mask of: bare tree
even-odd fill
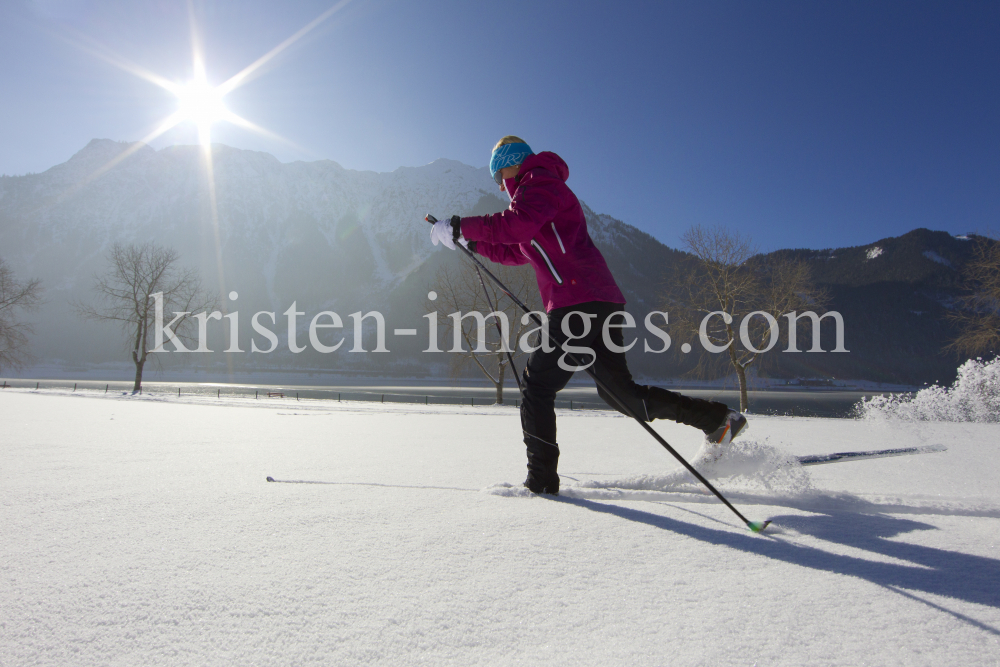
[[[755,363],[760,366],[763,354],[783,340],[777,318],[799,309],[821,310],[828,296],[814,286],[806,264],[774,257],[761,257],[749,237],[718,227],[708,229],[695,225],[682,236],[687,249],[695,257],[688,265],[679,267],[668,294],[670,312],[675,324],[691,336],[704,337],[717,353],[707,350],[700,356],[696,371],[706,375],[731,367],[739,381],[741,411],[748,409],[747,370]]]
[[[22,313],[36,309],[41,300],[40,280],[34,279],[23,281],[17,279],[4,260],[0,257],[0,372],[6,368],[21,368],[29,358],[28,351],[29,337],[33,330],[31,326],[20,319]]]
[[[161,298],[164,321],[171,323],[174,334],[180,341],[190,341],[192,337],[188,333],[194,313],[215,309],[215,301],[203,292],[200,279],[195,271],[178,267],[179,254],[175,251],[150,242],[141,245],[114,243],[107,257],[110,265],[106,273],[95,275],[94,286],[98,301],[97,305],[75,304],[77,312],[82,316],[95,321],[117,323],[123,332],[136,369],[133,392],[140,392],[143,370],[149,351],[149,334],[155,323],[155,300]],[[179,315],[173,319],[168,313]]]
[[[517,343],[525,332],[536,327],[531,323],[523,324],[520,309],[484,274],[486,290],[496,311],[504,314],[509,328],[509,338],[505,345],[492,319],[483,328],[473,316],[462,319],[456,326],[456,318],[448,317],[450,349],[454,350],[453,339],[456,329],[463,343],[460,351],[451,355],[454,370],[472,363],[496,386],[496,404],[503,404],[503,388],[506,374],[510,364],[505,350],[509,350],[515,362],[525,354]],[[437,273],[436,284],[444,308],[463,314],[477,312],[486,317],[491,311],[475,266],[471,261],[464,260],[459,264],[446,265]],[[481,259],[491,272],[527,305],[533,309],[540,310],[537,286],[533,271],[527,266],[504,266]],[[518,373],[515,367],[511,372]]]
[[[977,238],[972,259],[966,263],[963,271],[969,293],[958,300],[962,308],[952,311],[948,316],[960,327],[960,335],[946,347],[960,353],[973,354],[993,352],[1000,346],[1000,242],[985,236]]]

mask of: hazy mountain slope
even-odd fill
[[[461,261],[460,255],[431,246],[423,215],[484,214],[501,210],[509,204],[486,170],[443,159],[424,166],[381,173],[348,170],[331,161],[282,164],[270,154],[213,146],[213,192],[201,147],[183,146],[160,149],[96,139],[66,162],[40,174],[0,178],[0,253],[20,275],[43,278],[48,302],[36,318],[38,331],[33,348],[39,359],[78,362],[125,361],[120,341],[109,328],[80,320],[70,309],[70,300],[89,300],[93,274],[104,269],[104,255],[112,243],[154,240],[178,250],[186,264],[199,268],[207,286],[222,296],[227,310],[240,312],[242,348],[249,349],[251,315],[261,310],[276,313],[272,329],[282,341],[272,355],[172,355],[169,363],[367,368],[409,373],[433,370],[434,362],[418,352],[425,347],[423,315],[435,308],[426,297],[442,264]],[[971,255],[971,241],[920,228],[904,235],[864,246],[831,250],[781,250],[771,254],[807,262],[817,282],[831,294],[830,308],[844,314],[848,354],[779,354],[772,372],[780,376],[853,378],[914,383],[951,380],[960,359],[941,350],[956,334],[946,316],[961,288],[961,268]],[[589,230],[617,279],[639,324],[647,312],[663,308],[664,280],[690,255],[667,247],[639,229],[584,206]],[[334,310],[344,318],[346,338],[351,339],[350,312],[378,310],[386,315],[386,329],[421,327],[421,338],[395,339],[391,355],[351,354],[346,349],[330,355],[287,352],[285,311],[295,302],[300,342],[306,339],[309,320],[320,310]],[[678,374],[694,361],[672,349],[664,355],[643,354],[641,343],[629,354],[637,374]],[[222,326],[214,329],[212,349],[224,348]],[[824,346],[832,348],[832,331],[824,327]],[[233,290],[239,293],[235,302],[225,297]]]
[[[226,301],[228,310],[242,312],[242,338],[248,339],[250,314],[263,310],[277,313],[276,333],[283,334],[281,315],[295,301],[302,329],[315,312],[329,309],[345,315],[358,310],[385,312],[388,328],[419,325],[430,306],[425,297],[440,263],[460,259],[431,245],[423,215],[482,214],[501,210],[507,205],[486,170],[443,159],[424,166],[383,173],[350,171],[331,161],[283,164],[268,154],[213,146],[214,194],[211,190],[201,148],[187,145],[158,150],[106,140],[95,140],[68,161],[43,173],[0,179],[0,251],[18,272],[43,278],[49,302],[40,314],[35,350],[39,358],[98,361],[121,358],[108,329],[80,321],[69,310],[70,299],[89,299],[92,275],[104,268],[104,255],[112,243],[154,240],[178,250],[186,263],[199,267],[207,285],[224,295],[237,290],[237,302]],[[586,209],[590,229],[636,309],[656,301],[657,279],[649,277],[676,253],[635,228]],[[384,363],[367,355],[313,358],[274,355],[266,358],[256,354],[253,362],[337,365],[346,362]]]

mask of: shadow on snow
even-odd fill
[[[934,525],[878,513],[859,513],[859,505],[870,511],[874,508],[900,510],[900,505],[881,506],[847,497],[829,497],[823,504],[802,503],[802,509],[816,513],[811,516],[781,515],[772,518],[773,525],[790,529],[802,534],[913,564],[876,562],[787,541],[774,534],[757,535],[696,525],[638,509],[580,498],[560,496],[546,498],[665,530],[705,542],[817,570],[859,578],[936,609],[999,637],[1000,630],[912,594],[914,590],[1000,609],[1000,560],[892,540],[896,536],[915,531],[936,529]],[[385,484],[379,483],[267,479],[270,483],[313,484],[478,492],[467,488]],[[675,508],[724,524],[717,519],[670,504]],[[906,508],[934,515],[934,508]],[[990,512],[973,512],[972,516],[995,516]],[[940,513],[962,515],[967,513],[959,510]]]
[[[641,510],[576,498],[560,498],[559,501],[684,535],[701,541],[813,569],[860,578],[952,614],[993,634],[1000,635],[1000,631],[899,590],[919,591],[1000,609],[1000,560],[891,540],[895,536],[913,531],[936,529],[931,524],[877,514],[829,513],[811,516],[791,515],[773,517],[773,523],[817,538],[908,562],[913,565],[878,562],[825,551],[819,548],[791,543],[778,536],[745,534],[687,523]]]

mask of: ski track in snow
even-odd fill
[[[525,468],[519,421],[514,408],[291,400],[7,389],[1,392],[0,517],[6,536],[0,544],[0,665],[431,664],[715,665],[1000,664],[1000,489],[1000,424],[751,417],[752,429],[717,463],[699,459],[700,434],[686,427],[656,421],[655,428],[752,520],[774,519],[764,535],[754,535],[635,424],[615,413],[559,410],[562,490],[559,497],[535,496],[519,485]],[[802,468],[797,455],[940,443],[948,452]]]

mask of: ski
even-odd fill
[[[799,464],[803,466],[817,465],[830,463],[863,460],[926,453],[944,452],[948,450],[944,445],[937,444],[925,446],[857,452],[846,452],[821,455],[803,456],[797,457]]]

